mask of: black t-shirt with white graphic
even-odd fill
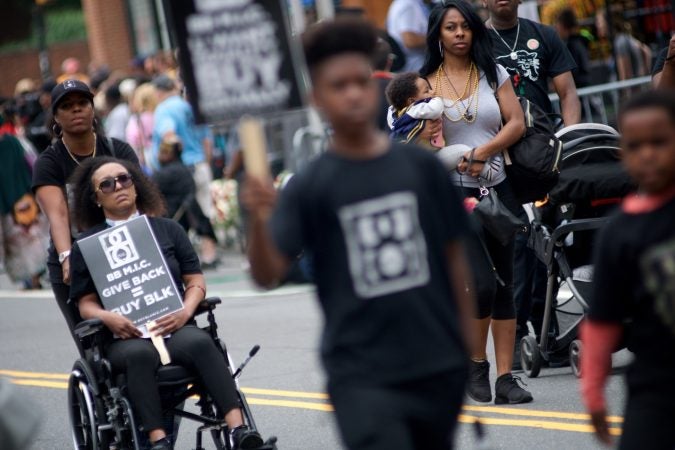
[[[290,258],[295,258],[303,249],[312,255],[319,299],[326,318],[321,351],[331,383],[385,384],[413,380],[443,371],[465,368],[467,357],[459,332],[456,307],[448,275],[445,244],[462,238],[468,226],[465,212],[445,170],[433,154],[416,147],[394,144],[385,154],[370,160],[350,160],[330,152],[322,155],[292,179],[282,193],[270,226],[273,238],[280,250]]]
[[[656,210],[641,214],[620,213],[613,217],[602,232],[597,250],[594,280],[594,291],[589,316],[593,320],[618,323],[628,321],[627,328],[628,346],[635,354],[635,361],[628,373],[628,382],[632,387],[666,385],[673,389],[672,382],[675,372],[675,199]]]
[[[40,186],[56,186],[62,189],[66,198],[69,198],[67,182],[78,166],[66,149],[60,139],[43,151],[36,160],[33,171],[32,189],[34,193]],[[114,156],[119,159],[124,159],[139,165],[137,156],[133,149],[125,142],[115,139],[96,138],[96,156],[113,156],[113,151],[110,147],[110,142],[114,148]],[[58,263],[58,258],[54,246],[50,244],[49,255],[49,262]],[[82,158],[73,155],[80,163],[90,157]]]
[[[516,95],[526,98],[549,113],[553,112],[552,106],[548,97],[549,85],[549,80],[561,74],[575,69],[576,65],[569,51],[552,27],[547,26],[519,17],[520,29],[519,33],[517,26],[510,29],[494,30],[488,25],[488,33],[492,39],[494,56],[497,63],[505,67],[511,76]],[[516,36],[519,36],[516,44]]]

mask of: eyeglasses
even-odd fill
[[[111,177],[105,178],[101,181],[96,191],[100,191],[105,194],[108,194],[114,192],[118,181],[122,188],[126,188],[130,187],[133,183],[133,179],[131,175],[127,173],[128,174],[121,174],[115,177]]]

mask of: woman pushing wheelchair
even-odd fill
[[[136,165],[123,160],[104,157],[88,159],[73,175],[74,193],[73,218],[79,229],[86,230],[80,237],[85,237],[124,222],[141,214],[146,214],[171,274],[183,299],[184,309],[157,320],[155,327],[147,331],[163,336],[167,350],[173,362],[195,372],[221,412],[228,427],[232,449],[254,449],[264,444],[259,434],[245,425],[234,382],[222,354],[207,332],[197,327],[193,317],[198,305],[205,299],[206,289],[198,258],[185,232],[178,223],[160,216],[164,211],[163,200],[158,190]],[[104,309],[100,302],[94,283],[77,244],[74,244],[70,258],[71,276],[70,298],[77,301],[80,314],[83,319],[99,318],[111,333],[105,348],[105,352],[114,372],[126,374],[129,397],[152,444],[152,450],[171,449],[171,440],[163,428],[160,395],[155,376],[160,363],[159,354],[149,339],[142,339],[142,333],[128,318]]]

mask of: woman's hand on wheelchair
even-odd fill
[[[127,318],[119,314],[111,312],[104,317],[102,319],[107,328],[117,336],[123,339],[137,338],[142,336],[142,332]]]
[[[149,332],[163,336],[175,332],[184,326],[191,318],[191,314],[185,308],[181,310],[157,320],[154,328],[148,330]]]

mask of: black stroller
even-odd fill
[[[609,126],[600,124],[579,124],[562,129],[556,134],[563,143],[563,150],[560,164],[560,180],[549,194],[545,203],[535,204],[529,244],[547,268],[547,286],[541,330],[535,330],[539,337],[527,336],[521,340],[521,361],[523,369],[528,377],[537,377],[544,363],[568,359],[575,376],[580,376],[579,356],[581,351],[581,343],[578,337],[579,327],[588,308],[588,299],[592,290],[593,268],[591,264],[595,232],[605,224],[607,214],[620,203],[621,199],[634,189],[619,160],[619,133]]]

